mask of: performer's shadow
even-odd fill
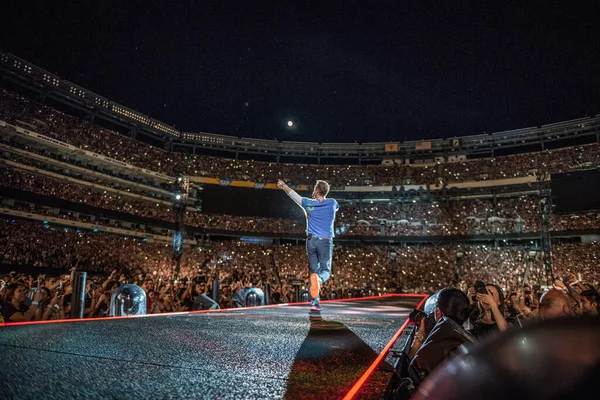
[[[285,398],[290,399],[300,399],[339,398],[343,397],[369,366],[374,361],[378,354],[346,326],[340,322],[323,320],[319,311],[310,311],[310,328],[307,336],[296,355],[288,380]]]

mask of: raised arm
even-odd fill
[[[302,197],[296,192],[287,185],[280,178],[277,183],[277,185],[280,189],[284,190],[289,197],[297,204],[301,207],[302,207]]]

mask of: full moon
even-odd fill
[[[294,124],[294,122],[290,120],[288,122],[287,120],[287,125],[288,127],[292,127]]]

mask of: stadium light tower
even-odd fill
[[[544,165],[538,169],[537,181],[539,192],[539,203],[538,203],[540,223],[540,244],[542,260],[545,275],[551,277],[548,283],[550,286],[554,280],[554,272],[552,258],[552,249],[550,231],[550,217],[552,213],[552,198],[550,174]]]
[[[174,194],[172,198],[173,210],[175,214],[175,220],[176,224],[173,236],[173,258],[175,262],[175,271],[174,278],[179,280],[181,258],[183,251],[183,237],[185,225],[185,220],[184,222],[186,207],[186,203],[190,188],[188,176],[179,176],[173,186]]]

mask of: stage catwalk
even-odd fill
[[[308,305],[295,304],[208,312],[156,315],[146,317],[10,326],[0,327],[0,398],[121,398],[272,399],[328,399],[343,398],[372,365],[382,351],[405,323],[409,312],[423,300],[423,296],[388,296],[348,301],[324,302],[322,312],[310,312]],[[355,398],[371,398],[375,389],[382,390],[380,382],[368,390],[359,390]]]

